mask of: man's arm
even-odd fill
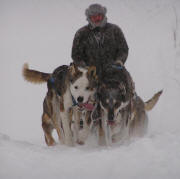
[[[74,63],[79,66],[86,66],[86,64],[84,60],[82,59],[85,59],[84,51],[84,47],[82,41],[82,34],[80,30],[76,32],[73,42],[72,48],[72,52],[71,56],[73,60]]]
[[[115,63],[117,63],[121,64],[121,65],[125,63],[128,56],[128,52],[129,50],[126,40],[122,31],[118,26],[116,26],[115,31],[116,46],[117,48]]]

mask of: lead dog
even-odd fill
[[[69,66],[64,65],[57,68],[51,74],[49,73],[40,72],[35,70],[29,69],[28,64],[24,64],[23,69],[23,77],[28,81],[34,83],[42,83],[47,82],[48,91],[44,100],[43,106],[42,123],[42,127],[44,132],[45,140],[48,146],[51,146],[55,144],[55,141],[52,135],[53,129],[56,129],[60,142],[70,146],[74,145],[73,144],[73,136],[71,128],[71,123],[72,115],[70,109],[73,105],[86,106],[88,103],[94,91],[94,85],[93,80],[95,76],[95,67],[84,68],[80,68],[72,64]]]
[[[98,88],[98,94],[99,102],[101,117],[99,128],[99,143],[102,145],[106,144],[109,145],[113,142],[121,141],[132,136],[142,136],[146,133],[148,121],[148,119],[146,111],[151,110],[157,102],[159,98],[162,93],[162,91],[155,94],[148,102],[144,102],[134,91],[134,86],[132,82],[131,76],[125,68],[121,66],[110,66],[105,69],[101,78],[99,87]]]

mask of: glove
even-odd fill
[[[123,62],[121,60],[117,60],[116,59],[115,64],[120,64],[118,65],[124,66]]]
[[[112,64],[112,67],[116,69],[121,70],[125,67],[120,64]]]

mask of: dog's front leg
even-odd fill
[[[107,146],[111,146],[112,144],[112,138],[111,127],[107,122],[107,120],[103,120],[103,126],[105,133],[105,138],[106,144]]]
[[[128,126],[124,125],[122,126],[118,125],[117,127],[119,128],[119,132],[113,133],[112,137],[112,141],[113,143],[120,142],[122,143],[123,142],[128,139],[129,134],[129,130]]]
[[[64,138],[61,127],[60,128],[61,124],[60,125],[61,121],[60,123],[61,119],[60,121],[60,115],[55,113],[53,116],[54,126],[58,135],[59,140],[61,144],[64,144]]]
[[[79,116],[78,111],[76,106],[72,107],[72,113],[73,111],[72,120],[72,127],[71,125],[72,129],[71,127],[73,134],[73,141],[76,142],[78,141],[78,137],[79,125]]]
[[[110,146],[112,143],[112,139],[111,126],[108,124],[107,119],[108,113],[105,111],[103,111],[102,118],[100,121],[99,126],[99,145],[105,145]]]
[[[71,95],[69,91],[67,91],[62,97],[61,95],[60,108],[60,112],[62,124],[64,133],[65,143],[65,144],[69,146],[73,146],[73,140],[71,128],[71,121],[69,113],[69,109],[71,108],[72,104],[72,100]]]
[[[105,132],[104,127],[104,119],[102,119],[99,121],[98,130],[98,144],[102,146],[105,146],[106,144]]]
[[[70,125],[70,121],[68,111],[63,111],[65,112],[61,112],[61,116],[62,124],[64,132],[64,134],[65,144],[69,146],[73,146],[73,141],[71,129]]]
[[[52,101],[52,107],[53,111],[52,115],[52,119],[55,130],[56,129],[60,143],[62,143],[63,145],[64,141],[64,136],[63,131],[61,127],[61,117],[59,108],[60,108],[59,106],[60,102],[59,104],[60,99],[57,97],[55,93],[54,94]]]
[[[86,139],[88,138],[89,130],[89,128],[87,122],[89,115],[87,111],[83,111],[81,115],[81,119],[83,122],[83,128],[79,130],[78,141],[79,144],[84,144]]]

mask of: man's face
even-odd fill
[[[103,20],[104,16],[101,14],[95,14],[97,15],[90,16],[91,21],[97,25],[98,24]]]

